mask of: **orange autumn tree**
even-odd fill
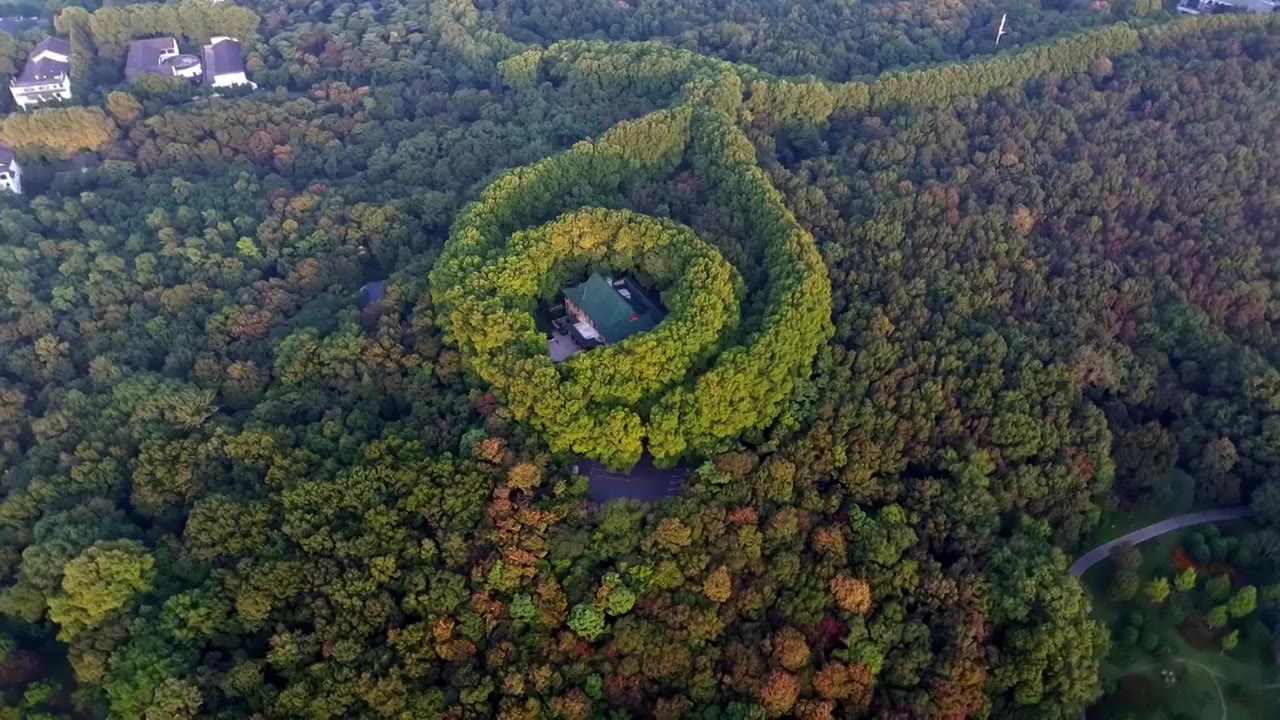
[[[852,613],[861,614],[867,613],[871,607],[871,594],[870,587],[864,580],[853,578],[843,574],[832,579],[830,586],[831,591],[840,607]]]

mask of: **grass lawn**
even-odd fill
[[[1240,645],[1229,653],[1223,653],[1215,646],[1196,646],[1173,627],[1160,627],[1159,632],[1171,651],[1167,657],[1159,657],[1140,651],[1118,663],[1108,657],[1101,669],[1104,683],[1114,683],[1117,690],[1102,704],[1114,706],[1118,702],[1141,717],[1172,718],[1168,711],[1175,709],[1179,716],[1221,720],[1225,702],[1227,718],[1280,718],[1280,673],[1265,643],[1254,642],[1243,632]],[[1090,569],[1082,579],[1092,597],[1094,616],[1115,630],[1135,605],[1123,606],[1109,601],[1109,586],[1112,570],[1110,561],[1105,561]],[[1192,527],[1173,532],[1139,545],[1144,560],[1140,573],[1144,581],[1158,575],[1172,575],[1171,557],[1174,549],[1200,528]],[[1249,519],[1216,524],[1224,536],[1238,535],[1255,527]],[[1172,672],[1176,682],[1168,685],[1164,672]]]

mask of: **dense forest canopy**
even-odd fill
[[[549,3],[535,0],[484,0],[476,3],[483,18],[517,40],[541,44],[563,39],[656,40],[734,62],[746,63],[780,75],[813,75],[832,80],[845,80],[902,66],[959,59],[995,51],[992,40],[1003,13],[1015,18],[1016,33],[1007,40],[1011,46],[1032,42],[1047,36],[1158,11],[1158,4],[1123,2],[1112,4],[1020,0],[1014,3],[935,1],[820,2],[815,0],[783,3],[766,0],[735,0],[731,2],[711,2],[707,0],[557,0]]]
[[[1107,512],[1161,503],[1177,467],[1205,505],[1253,504],[1261,528],[1241,542],[1263,568],[1280,564],[1280,287],[1279,22],[1245,14],[1179,21],[1151,2],[677,2],[247,1],[187,14],[179,4],[41,3],[86,70],[71,106],[0,118],[0,136],[24,162],[26,194],[0,196],[0,718],[389,717],[616,718],[917,717],[1073,718],[1104,691],[1099,669],[1111,640],[1068,564]],[[657,281],[673,313],[654,330],[554,369],[529,315],[534,302],[590,269],[639,269]],[[200,41],[228,23],[238,28],[257,91],[223,97],[119,82],[119,51],[127,38],[166,31]],[[644,449],[689,471],[681,494],[656,502],[592,502],[579,455],[627,467]],[[1280,637],[1280,590],[1261,590],[1255,641]],[[0,36],[0,71],[19,67],[40,31]],[[62,161],[88,149],[98,161],[87,173],[58,172]],[[992,29],[1008,11],[1016,31],[996,49]]]

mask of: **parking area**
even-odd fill
[[[589,494],[592,500],[602,503],[616,498],[631,498],[646,501],[654,501],[679,494],[683,487],[689,468],[682,463],[670,469],[660,469],[654,465],[652,456],[646,451],[638,463],[628,471],[621,472],[612,470],[602,463],[583,457],[578,460],[578,474],[586,476],[589,481]]]
[[[560,362],[572,356],[581,351],[581,349],[573,340],[569,335],[554,329],[548,342],[550,358],[554,362]]]

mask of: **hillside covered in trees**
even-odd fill
[[[1280,23],[1253,14],[1181,19],[1148,2],[762,2],[399,0],[296,3],[250,0],[214,12],[50,1],[37,7],[73,39],[74,66],[87,68],[72,106],[0,117],[0,136],[29,168],[26,195],[0,198],[0,719],[53,718],[1073,718],[1109,690],[1100,669],[1112,639],[1068,565],[1108,515],[1160,504],[1184,490],[1203,506],[1252,504],[1259,525],[1236,543],[1255,577],[1280,576],[1280,154]],[[531,314],[536,303],[592,271],[640,271],[660,289],[671,314],[653,330],[552,366]],[[237,25],[257,91],[221,97],[120,85],[114,65],[127,38],[156,31],[206,39],[214,18]],[[579,456],[624,469],[644,453],[689,471],[681,494],[656,502],[591,502]],[[1280,647],[1280,586],[1259,588],[1246,643]],[[18,67],[40,34],[0,35],[0,70]],[[101,160],[83,175],[53,170],[86,148]],[[1006,10],[1017,23],[997,50],[993,30]]]

